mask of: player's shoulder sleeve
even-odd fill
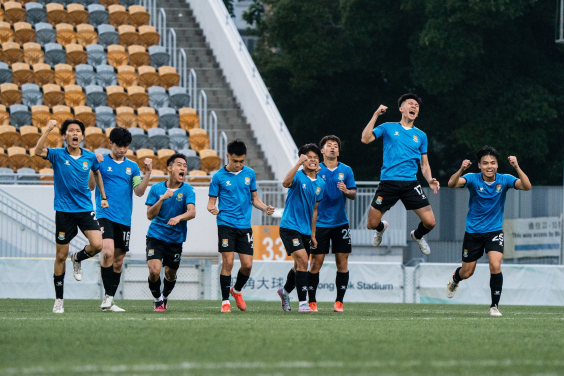
[[[99,163],[95,154],[95,153],[83,149],[83,152],[86,153],[88,158],[91,162],[91,170],[94,171],[98,171],[100,168],[100,163]]]
[[[518,189],[515,186],[516,181],[519,179],[514,176],[509,174],[505,174],[503,175],[504,181],[504,185],[507,189],[512,188]]]
[[[346,166],[345,179],[345,184],[348,190],[349,189],[356,189],[356,184],[353,171],[351,167],[347,165],[344,166]]]
[[[152,185],[146,200],[146,205],[148,206],[152,206],[156,204],[156,203],[159,199],[160,194],[159,193],[160,184],[154,184],[156,185]]]
[[[56,157],[60,152],[61,148],[47,148],[47,156],[44,158],[52,163],[54,162]]]
[[[220,179],[220,171],[217,171],[212,177],[209,187],[209,191],[208,195],[211,197],[218,197],[219,193]]]
[[[297,186],[295,185],[299,185],[301,175],[304,175],[303,170],[298,170],[294,176],[291,186],[288,189],[292,190],[293,189]]]
[[[249,167],[251,177],[250,188],[251,192],[255,192],[257,191],[256,178],[256,174],[254,170],[250,168]]]
[[[141,179],[140,175],[140,171],[139,167],[136,163],[132,161],[127,159],[129,163],[131,171],[131,179],[132,187],[134,188],[141,184],[142,179]]]
[[[427,136],[423,131],[419,130],[420,134],[420,138],[421,138],[419,150],[420,150],[421,154],[427,154],[428,146],[428,140]]]
[[[464,188],[470,188],[473,186],[474,182],[475,173],[468,173],[462,176],[466,181]]]
[[[319,194],[317,196],[316,202],[319,202],[323,200],[323,199],[325,188],[326,185],[324,180],[319,177],[317,177],[317,183],[320,190]]]
[[[191,204],[195,205],[196,198],[195,193],[195,189],[191,185],[186,183],[185,186],[185,204],[187,205]]]
[[[373,131],[373,133],[377,139],[378,138],[381,137],[385,132],[389,126],[390,123],[383,123],[375,128]]]

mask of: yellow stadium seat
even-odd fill
[[[128,47],[129,61],[132,66],[136,68],[149,65],[150,58],[149,54],[143,46],[139,45],[132,45]]]
[[[0,167],[7,167],[8,165],[8,156],[3,148],[0,148]]]
[[[30,167],[30,156],[24,148],[18,146],[14,146],[7,149],[8,153],[8,168],[12,168],[15,172],[21,168]]]
[[[138,75],[134,67],[127,65],[122,65],[117,67],[117,80],[119,85],[125,88],[132,86],[136,86],[138,82]]]
[[[108,7],[109,15],[109,24],[117,28],[122,25],[129,25],[129,20],[130,14],[126,10],[124,6],[116,4],[117,5],[111,5]]]
[[[160,80],[160,86],[161,86],[168,90],[171,87],[179,85],[180,75],[176,71],[174,67],[168,66],[163,66],[158,69],[159,73]]]
[[[61,86],[74,85],[76,77],[72,66],[67,64],[56,64],[55,67],[55,81],[57,85]]]
[[[62,124],[65,120],[74,118],[73,117],[73,115],[71,111],[70,107],[61,105],[57,106],[53,106],[53,118],[59,123],[57,124]]]
[[[116,122],[117,126],[125,128],[133,128],[137,127],[137,117],[134,112],[134,108],[123,106],[116,108]]]
[[[42,63],[37,63],[32,66],[34,75],[34,83],[41,87],[48,84],[55,84],[55,73],[52,69],[50,65]]]
[[[137,163],[141,171],[144,173],[146,172],[146,168],[143,161],[147,158],[152,160],[152,166],[154,167],[158,165],[158,158],[153,151],[154,150],[148,149],[138,149],[136,153],[137,159],[138,159]]]
[[[89,14],[83,5],[79,4],[68,4],[67,7],[68,17],[69,23],[76,27],[81,24],[87,24],[89,20]]]
[[[24,22],[26,17],[26,12],[20,3],[11,1],[9,2],[4,2],[3,6],[4,8],[4,19],[11,24],[14,24],[18,22]]]
[[[107,96],[107,103],[109,107],[115,109],[119,107],[126,106],[128,102],[128,96],[125,92],[123,87],[115,85],[116,86],[109,86],[106,88]]]
[[[22,98],[22,94],[17,85],[12,83],[6,83],[0,85],[0,102],[7,108],[15,104],[21,104]]]
[[[60,4],[56,3],[46,3],[47,18],[47,22],[51,24],[54,28],[59,24],[68,23],[68,13],[64,6]]]
[[[125,47],[118,45],[109,45],[107,55],[108,64],[116,68],[122,65],[127,65],[128,61],[128,55],[125,50]]]
[[[190,148],[194,151],[199,152],[204,149],[209,149],[210,145],[210,141],[208,136],[205,130],[198,128],[194,128],[189,130],[189,140]]]
[[[63,46],[68,45],[66,44],[76,43],[77,39],[76,33],[74,29],[73,25],[66,23],[61,23],[56,25],[57,39],[57,43]]]
[[[53,107],[55,106],[64,104],[65,95],[62,91],[60,86],[55,84],[49,84],[43,86],[43,104],[49,107]]]
[[[18,22],[14,24],[14,29],[15,41],[20,44],[24,44],[30,42],[34,42],[36,34],[30,23],[24,22]]]
[[[7,42],[2,44],[3,56],[3,60],[9,65],[19,62],[24,62],[23,58],[24,56],[23,50],[19,44],[14,42]]]
[[[191,108],[180,108],[179,111],[179,117],[180,127],[185,130],[188,131],[194,128],[199,128],[199,117],[195,109]]]
[[[92,151],[99,148],[106,148],[108,145],[108,139],[101,129],[96,127],[89,127],[85,129],[85,139],[84,137],[85,143],[84,142],[85,148]]]
[[[159,76],[154,67],[150,66],[138,66],[139,83],[141,87],[142,85],[146,90],[150,87],[159,85]]]
[[[149,47],[154,45],[158,45],[160,41],[160,36],[157,32],[155,27],[147,25],[138,27],[139,32],[140,44],[144,46],[147,50]]]
[[[166,163],[169,157],[176,153],[174,152],[176,151],[169,149],[162,149],[157,151],[157,155],[159,160],[159,165],[154,167],[158,168],[158,169],[166,171],[167,167]]]
[[[75,118],[81,121],[85,126],[86,127],[95,127],[96,125],[96,115],[90,107],[86,106],[77,106],[73,108]]]
[[[137,157],[131,149],[128,149],[126,153],[126,157],[137,164],[138,164],[138,159]],[[109,138],[109,135],[108,136]]]
[[[53,169],[49,168],[43,168],[39,170],[38,173],[42,175],[52,175],[50,176],[42,176],[40,177],[40,181],[45,182],[40,184],[50,185],[53,180],[53,176],[52,176],[54,173]],[[40,157],[38,157],[45,161],[49,163],[48,161]]]
[[[56,126],[49,134],[45,144],[46,149],[47,148],[58,148],[62,147],[63,143],[63,139],[61,134],[60,133],[60,129]],[[45,133],[47,127],[43,127],[42,129],[41,127],[41,133]]]
[[[207,183],[211,181],[211,179],[201,176],[207,176],[207,172],[200,170],[193,170],[188,173],[188,181],[190,182],[194,182]]]
[[[222,159],[218,156],[216,151],[211,149],[201,149],[199,153],[201,161],[201,169],[205,171],[208,175],[212,171],[221,169]]]
[[[40,44],[33,42],[28,42],[23,45],[24,57],[24,61],[28,64],[32,65],[44,63],[45,56]]]
[[[130,14],[129,21],[130,24],[138,28],[144,25],[148,25],[150,20],[150,16],[145,7],[140,5],[131,5],[128,10]]]
[[[28,126],[26,125],[19,128],[21,139],[20,137],[20,142],[21,146],[28,150],[35,147],[40,137],[39,129],[34,126]]]
[[[105,131],[105,133],[108,138],[109,139],[111,131],[115,128],[113,127],[109,127],[111,128],[106,128]],[[133,152],[132,151],[128,149],[128,153],[129,151]]]
[[[137,109],[138,126],[146,131],[151,128],[155,128],[158,127],[158,116],[153,108],[147,107],[141,107]]]
[[[7,149],[11,147],[20,145],[20,133],[18,133],[15,127],[10,125],[4,125],[0,127],[0,148]]]
[[[12,66],[12,79],[14,83],[20,87],[24,84],[30,83],[34,83],[34,75],[29,65],[25,63],[14,63]]]
[[[135,27],[130,25],[123,25],[118,27],[119,35],[119,44],[126,47],[139,44],[139,40],[140,38],[138,33]]]
[[[35,127],[42,128],[46,127],[49,121],[53,118],[51,113],[49,107],[45,105],[37,105],[31,107],[32,115],[32,122]]]
[[[6,110],[6,106],[2,105],[0,105],[0,125],[9,125],[9,115],[7,111]]]
[[[150,182],[155,183],[156,183],[168,180],[168,175],[165,171],[158,169],[152,169],[151,174]]]
[[[87,53],[82,45],[75,43],[73,44],[68,44],[65,46],[67,54],[67,59],[66,57],[67,64],[71,65],[73,68],[80,64],[87,64]]]
[[[30,162],[30,168],[34,169],[37,173],[44,169],[50,169],[51,167],[51,163],[46,159],[45,159],[38,155],[35,155],[35,145],[32,146],[34,147],[29,148]]]
[[[0,43],[13,42],[14,40],[14,32],[12,28],[11,27],[10,23],[6,22],[0,22]]]
[[[142,107],[147,107],[149,102],[149,96],[143,87],[139,86],[129,86],[127,90],[129,97],[129,105],[135,109]]]
[[[97,44],[97,33],[92,25],[85,23],[77,25],[77,42],[85,47],[91,44]]]
[[[65,105],[72,107],[84,106],[85,104],[86,97],[81,86],[75,85],[68,85],[64,87],[65,101]]]

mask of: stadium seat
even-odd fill
[[[109,64],[115,68],[122,65],[127,65],[128,61],[128,56],[125,50],[125,47],[120,45],[112,45],[108,47],[107,58]]]
[[[53,118],[59,123],[57,124],[62,124],[65,120],[74,118],[73,117],[73,115],[71,111],[70,107],[61,105],[59,106],[55,106],[52,108]]]
[[[40,64],[44,63],[45,57],[44,52],[40,44],[33,42],[28,42],[23,45],[24,57],[24,62],[31,65]]]
[[[48,84],[55,84],[55,73],[52,69],[50,65],[42,63],[37,63],[32,66],[33,70],[33,79],[35,84],[41,87]]]
[[[188,169],[189,171],[196,170],[200,170],[200,158],[196,153],[194,150],[186,149],[178,151],[182,153],[187,156],[187,161]]]
[[[69,22],[75,27],[81,24],[87,24],[89,20],[89,13],[85,9],[83,5],[74,3],[67,5],[68,17]]]
[[[169,97],[166,91],[163,87],[157,86],[153,86],[148,88],[149,100],[149,106],[156,110],[163,107],[168,107],[169,103]]]
[[[109,15],[109,24],[115,27],[118,27],[122,25],[129,25],[129,20],[130,14],[126,10],[124,6],[116,4],[117,5],[111,5],[108,7]]]
[[[36,38],[36,33],[31,24],[26,22],[19,22],[14,24],[14,36],[15,42],[22,45],[29,42],[34,42]]]
[[[129,104],[132,108],[137,109],[141,107],[148,107],[149,97],[144,88],[140,86],[131,86],[127,88],[127,92],[129,96]]]
[[[57,43],[65,47],[67,44],[74,44],[77,40],[77,36],[73,25],[66,23],[62,23],[54,25],[56,29],[57,33]]]
[[[148,90],[151,86],[158,86],[159,82],[159,76],[155,68],[147,65],[145,66],[138,67],[139,83],[143,87]]]
[[[10,1],[3,3],[4,13],[4,20],[10,24],[14,24],[18,22],[24,22],[26,18],[26,12],[23,8],[21,4],[17,2]]]
[[[0,105],[0,125],[9,125],[9,114],[6,110],[6,108],[4,105]]]
[[[156,183],[168,180],[167,174],[165,171],[158,169],[154,169],[151,171],[151,175],[150,182],[155,183]]]
[[[59,64],[66,64],[66,51],[60,44],[54,43],[47,43],[44,48],[45,48],[45,62],[53,67]]]
[[[143,160],[147,158],[152,160],[152,166],[154,167],[158,166],[158,158],[155,154],[153,150],[149,149],[139,149],[136,151],[136,155],[138,159],[137,163],[141,171],[145,174],[146,170]]]
[[[43,47],[49,43],[56,43],[57,33],[53,26],[51,24],[44,22],[40,22],[35,25],[36,37],[35,42],[40,44]]]
[[[128,96],[123,87],[115,85],[114,86],[110,86],[106,88],[107,98],[107,105],[112,108],[117,109],[118,107],[127,106],[128,102]]]
[[[148,142],[148,136],[146,135],[144,130],[139,128],[130,128],[129,130],[132,135],[132,142],[130,145],[130,149],[135,150],[133,151],[144,148],[145,146]]]
[[[18,179],[18,183],[21,184],[25,184],[26,182],[39,181],[39,177],[34,169],[26,167],[22,167],[24,168],[19,168],[17,171]]]
[[[55,106],[64,104],[65,96],[61,89],[59,85],[48,84],[43,86],[43,104],[51,108]]]
[[[65,105],[71,107],[75,107],[84,106],[86,98],[84,93],[82,87],[78,85],[68,85],[64,87],[65,101]]]
[[[221,167],[222,161],[220,157],[218,156],[216,151],[211,149],[203,149],[199,151],[200,156],[201,170],[203,170],[208,174],[212,171],[217,170]]]
[[[0,183],[5,184],[14,184],[15,180],[15,173],[12,168],[1,167],[0,170]],[[6,159],[6,164],[8,164],[8,159],[7,159]],[[7,158],[7,155],[6,154],[6,158]]]
[[[137,118],[139,127],[146,131],[149,129],[158,127],[158,116],[153,108],[147,107],[139,107],[137,110]]]
[[[152,128],[147,130],[147,134],[149,139],[149,143],[146,147],[151,149],[156,152],[161,149],[168,148],[169,142],[169,138],[164,129],[160,128]]]
[[[67,54],[67,64],[71,65],[73,68],[78,65],[87,63],[87,52],[85,51],[83,46],[79,44],[74,43],[72,44],[68,44],[65,46]]]
[[[14,32],[10,23],[6,22],[0,22],[0,43],[13,42],[14,40]]]
[[[37,172],[39,172],[43,169],[51,167],[51,163],[47,160],[38,155],[35,155],[35,145],[32,146],[34,147],[29,148],[30,160],[30,168],[31,168]]]
[[[87,64],[97,67],[95,66],[103,65],[107,64],[107,55],[105,51],[103,46],[98,44],[91,44],[86,46],[87,56]]]
[[[82,87],[84,87],[96,84],[96,75],[92,66],[87,64],[80,64],[75,67],[76,84]]]
[[[41,91],[39,86],[35,84],[30,83],[28,84],[22,84],[22,103],[26,106],[31,107],[37,105],[41,105],[43,102],[43,94]]]
[[[50,168],[43,168],[38,171],[38,173],[41,175],[51,175],[49,176],[40,176],[40,181],[44,181],[47,183],[42,183],[40,184],[50,185],[52,184],[54,171]]]
[[[42,105],[38,105],[31,108],[32,116],[32,123],[35,127],[40,128],[46,127],[48,123],[52,118],[52,115],[48,106]]]
[[[167,165],[166,163],[169,157],[176,153],[174,152],[176,151],[169,149],[162,149],[157,151],[157,156],[159,160],[158,166],[155,166],[155,168],[165,171],[167,170]]]
[[[159,45],[160,39],[160,35],[156,31],[155,27],[147,25],[138,27],[140,40],[140,44],[144,46],[144,47],[148,49],[152,46],[156,46]]]
[[[176,110],[172,108],[167,107],[163,107],[158,109],[159,121],[159,128],[169,129],[172,128],[179,128],[179,116]]]
[[[189,130],[189,138],[190,148],[195,151],[199,153],[201,150],[210,148],[210,141],[208,136],[205,130],[198,128],[194,128]]]
[[[95,113],[94,113],[90,107],[84,106],[75,106],[73,109],[74,113],[74,117],[82,122],[85,126],[86,127],[96,127],[96,122],[97,118]]]
[[[10,125],[4,125],[0,127],[0,148],[7,149],[13,146],[20,146],[20,133],[18,133],[15,127]]]
[[[34,126],[25,125],[19,129],[21,138],[20,137],[20,142],[21,146],[28,150],[33,147],[35,147],[40,137],[39,129]]]
[[[78,43],[85,47],[89,45],[98,43],[98,35],[95,30],[93,26],[86,23],[76,25],[77,31],[77,43]]]
[[[14,171],[17,171],[18,169],[31,166],[30,161],[30,155],[28,155],[25,149],[18,146],[14,146],[7,149],[8,159],[8,168],[10,168]]]
[[[128,47],[132,45],[138,45],[140,38],[138,33],[134,26],[128,25],[122,25],[118,27],[119,37],[119,44],[125,47]]]
[[[49,134],[47,138],[47,140],[45,144],[45,147],[50,148],[59,148],[63,146],[63,139],[61,134],[60,133],[60,129],[56,126]],[[45,133],[47,127],[43,127],[42,129],[41,127],[41,133]]]
[[[2,43],[3,61],[7,63],[11,66],[15,63],[24,62],[23,57],[24,57],[23,50],[19,44],[14,42],[5,42],[7,43]]]
[[[174,67],[168,66],[163,66],[158,69],[160,79],[159,80],[161,86],[168,90],[170,88],[174,86],[178,86],[180,78],[179,74],[176,71]]]
[[[13,76],[12,71],[8,65],[9,64],[3,63],[5,62],[0,62],[0,84],[13,82]]]
[[[148,66],[150,59],[150,55],[143,46],[139,45],[132,45],[128,47],[129,61],[130,65],[136,68],[143,66]]]
[[[117,85],[117,75],[114,67],[107,65],[101,65],[96,67],[97,77],[96,81],[98,85],[105,87]]]
[[[46,5],[47,17],[47,23],[50,23],[54,27],[59,24],[66,23],[68,22],[68,13],[62,4],[53,3],[49,3]]]
[[[85,149],[92,150],[100,148],[104,148],[108,146],[108,140],[106,136],[100,128],[94,127],[89,127],[85,129]]]
[[[150,65],[157,69],[161,67],[169,64],[170,59],[170,55],[166,51],[166,47],[154,45],[149,47],[148,49],[150,56]]]
[[[11,171],[12,174],[13,172],[14,171],[7,168],[8,160],[8,156],[3,148],[0,148],[0,174],[6,173],[7,171]]]
[[[138,159],[134,153],[133,150],[129,149],[128,149],[126,153],[126,157],[137,164],[138,164]]]
[[[129,23],[137,28],[144,25],[148,25],[150,20],[150,16],[145,7],[138,5],[131,5],[128,10],[130,14]]]
[[[25,84],[29,83],[33,83],[34,79],[34,75],[29,65],[25,63],[13,63],[12,66],[12,75],[13,83],[20,87]]]
[[[180,127],[185,130],[188,131],[195,128],[199,128],[199,117],[197,114],[195,109],[191,108],[180,108],[179,111],[180,123]]]
[[[88,23],[96,27],[102,24],[108,24],[109,18],[109,13],[103,5],[97,4],[88,5],[89,19]]]
[[[26,15],[26,21],[32,25],[43,22],[46,22],[47,18],[47,14],[46,10],[43,5],[36,2],[29,2],[25,5]]]
[[[55,83],[58,85],[63,87],[69,85],[74,85],[76,82],[76,75],[71,65],[65,64],[58,64],[54,66],[55,74]]]
[[[107,106],[107,94],[104,90],[102,86],[96,85],[90,85],[85,88],[86,98],[86,105],[92,108],[96,108],[100,106]]]
[[[100,106],[95,108],[96,118],[96,126],[104,130],[113,129],[116,125],[116,116],[114,110],[109,107],[105,106]]]
[[[98,31],[98,40],[100,45],[107,47],[111,45],[117,45],[119,42],[119,34],[113,25],[106,24],[102,24],[97,27]]]
[[[180,150],[189,148],[189,143],[187,135],[185,130],[178,128],[173,128],[168,130],[169,140],[169,148],[175,150]]]
[[[186,88],[178,86],[173,86],[168,89],[169,98],[169,102],[171,107],[177,109],[175,110],[179,110],[182,108],[187,108],[190,104],[190,96],[187,92]]]
[[[22,100],[22,94],[17,85],[12,83],[6,83],[1,85],[0,86],[0,102],[8,108],[9,107],[15,104],[20,104]]]
[[[111,150],[107,148],[99,148],[94,150],[94,153],[97,154],[104,155],[102,156],[109,155],[111,152]]]
[[[134,108],[123,106],[119,106],[121,107],[116,108],[116,122],[117,126],[125,128],[132,128],[137,127],[137,117],[134,112]]]
[[[138,82],[138,76],[136,71],[134,67],[127,65],[122,65],[117,67],[117,76],[118,84],[123,87],[126,88],[130,86],[136,86]]]
[[[210,179],[204,176],[208,176],[206,172],[201,170],[193,170],[188,172],[188,181],[191,182],[198,182],[205,183],[210,182]]]

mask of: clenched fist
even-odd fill
[[[378,109],[377,110],[374,115],[377,116],[379,116],[385,113],[388,108],[389,107],[383,106],[385,105],[380,105]]]
[[[169,189],[167,189],[167,190],[161,197],[163,200],[164,201],[172,197],[174,193],[175,192]]]
[[[468,169],[471,165],[472,164],[470,160],[467,159],[463,161],[461,167],[461,171],[464,171]]]

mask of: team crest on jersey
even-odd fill
[[[338,180],[342,180],[340,181],[344,180],[344,173],[339,173],[338,176]]]
[[[127,175],[131,175],[132,174],[131,169],[132,168],[127,167],[126,169],[126,173]]]
[[[83,162],[83,168],[84,170],[88,170],[88,162]]]
[[[228,247],[228,239],[222,239],[222,247]]]
[[[413,141],[417,143],[418,143],[418,136],[416,135],[413,136]]]
[[[378,196],[376,200],[376,204],[379,205],[383,204],[382,203],[383,198],[382,196]]]
[[[154,249],[150,249],[147,254],[148,257],[150,257],[154,256]]]
[[[298,246],[300,245],[299,240],[300,239],[295,238],[297,239],[293,239],[293,246]]]
[[[250,181],[250,177],[245,177],[245,183],[246,185],[250,185],[251,179]]]
[[[463,256],[465,258],[469,257],[468,256],[468,250],[466,249],[464,249]]]
[[[65,240],[65,232],[59,232],[58,235],[58,240]]]
[[[318,186],[316,189],[316,195],[319,195],[321,190],[322,189]]]
[[[497,193],[501,192],[502,188],[502,186],[503,185],[500,184],[496,185],[496,191]]]
[[[178,201],[182,201],[183,195],[182,193],[178,193],[176,199]]]

